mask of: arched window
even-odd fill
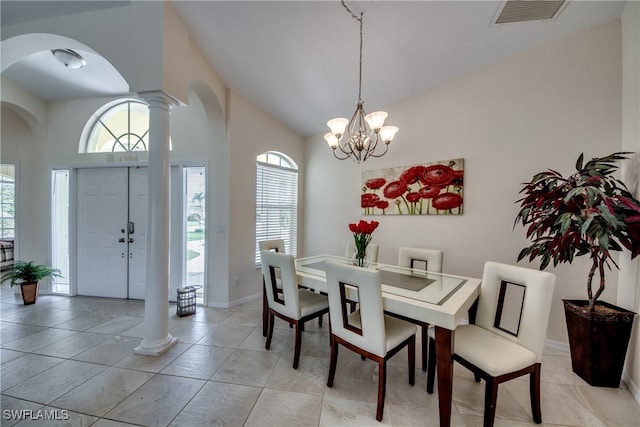
[[[86,153],[148,151],[149,117],[148,105],[138,100],[130,99],[124,99],[108,104],[96,112],[87,125],[88,135],[86,139]]]
[[[260,262],[258,242],[265,240],[284,239],[286,253],[296,255],[297,251],[297,204],[298,182],[298,168],[295,162],[287,156],[278,152],[269,151],[257,156],[256,215],[256,238],[255,261],[258,266]]]

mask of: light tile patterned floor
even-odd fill
[[[418,370],[415,387],[408,384],[405,351],[390,360],[384,418],[381,424],[375,421],[377,370],[374,364],[341,347],[334,388],[326,388],[329,358],[327,321],[321,329],[315,321],[309,322],[303,335],[302,354],[299,370],[292,370],[293,330],[278,319],[271,350],[265,351],[261,329],[261,300],[230,309],[198,308],[195,315],[179,319],[175,314],[175,306],[170,306],[170,333],[179,338],[179,343],[162,357],[136,356],[133,351],[143,333],[144,302],[80,297],[41,296],[35,306],[24,306],[19,296],[4,284],[0,289],[0,379],[2,426],[81,426],[112,427],[128,425],[161,426],[209,426],[213,425],[248,426],[438,426],[437,394],[428,395],[425,390],[425,374]],[[543,363],[542,406],[544,426],[638,426],[640,408],[624,385],[617,389],[590,387],[572,373],[568,354],[548,350]],[[482,426],[483,389],[464,368],[456,364],[452,424],[460,427]],[[527,378],[500,385],[495,427],[535,425],[530,416]],[[52,416],[69,420],[15,419],[20,414],[29,418]]]

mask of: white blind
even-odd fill
[[[258,241],[280,239],[284,240],[286,253],[296,255],[297,251],[297,210],[298,174],[297,170],[265,163],[257,162],[256,209],[256,236],[255,259],[256,266],[260,266],[260,258]]]

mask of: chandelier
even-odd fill
[[[342,4],[349,14],[360,23],[359,71],[358,92],[358,98],[355,111],[350,121],[345,118],[335,118],[326,122],[331,131],[324,136],[335,157],[340,160],[351,158],[358,162],[365,161],[370,157],[381,157],[386,153],[390,144],[398,130],[396,126],[383,126],[388,114],[382,110],[366,114],[363,107],[363,101],[361,95],[362,74],[363,30],[363,12],[358,16],[354,14],[342,0]],[[383,151],[376,153],[380,141],[384,143]]]

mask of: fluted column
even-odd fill
[[[169,280],[170,194],[169,140],[170,132],[170,109],[178,103],[169,95],[161,91],[139,93],[149,106],[149,143],[148,180],[149,184],[147,220],[147,248],[144,327],[144,337],[139,346],[134,349],[133,353],[158,356],[170,349],[179,340],[168,333],[168,316],[169,304],[168,300]]]

